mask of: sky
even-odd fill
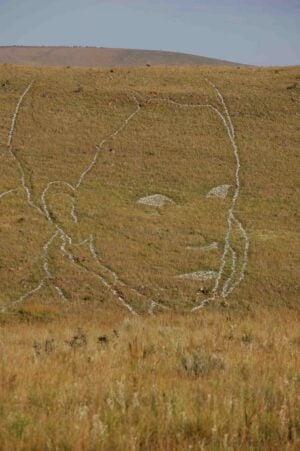
[[[300,0],[76,0],[0,0],[0,45],[49,45],[88,46],[176,51],[232,61],[240,63],[259,65],[292,65],[300,64]]]

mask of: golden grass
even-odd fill
[[[75,184],[80,174],[93,158],[96,145],[118,127],[135,108],[131,90],[136,91],[143,106],[140,112],[115,140],[106,143],[95,166],[77,192],[78,224],[74,224],[70,215],[70,190],[62,185],[50,188],[47,199],[52,214],[76,242],[84,240],[92,233],[95,238],[95,245],[104,263],[119,274],[120,278],[146,295],[177,309],[194,307],[199,296],[199,285],[176,280],[176,275],[201,269],[218,270],[226,229],[226,215],[230,199],[225,201],[207,200],[204,195],[214,186],[225,183],[234,184],[235,161],[224,126],[212,111],[180,109],[155,100],[159,96],[189,103],[210,103],[221,109],[220,100],[202,77],[208,77],[217,84],[225,98],[236,129],[241,161],[241,192],[237,207],[237,217],[243,222],[251,241],[249,264],[245,280],[231,297],[231,302],[239,305],[248,303],[298,306],[299,278],[296,250],[299,243],[297,228],[299,190],[297,169],[299,137],[299,88],[286,89],[299,79],[299,68],[229,68],[189,67],[106,70],[84,69],[33,68],[4,65],[0,67],[0,79],[4,81],[0,93],[1,191],[18,187],[18,192],[5,197],[0,203],[2,233],[0,279],[3,288],[0,295],[1,303],[8,305],[37,284],[43,274],[42,261],[42,248],[55,229],[25,202],[14,161],[7,154],[5,144],[12,114],[19,96],[31,79],[35,79],[34,86],[22,105],[13,142],[14,150],[24,167],[25,177],[35,203],[41,205],[40,195],[49,181],[60,180]],[[49,250],[51,270],[71,304],[89,299],[106,302],[110,295],[96,278],[73,266],[59,254],[60,239],[55,239]],[[158,192],[175,199],[176,205],[159,211],[136,204],[137,198]],[[49,297],[57,300],[57,293],[47,284],[31,301],[48,302]],[[215,241],[219,242],[219,250],[212,252],[188,252],[185,247],[203,245]],[[94,271],[100,271],[90,259],[86,248],[80,247],[74,251],[81,262]],[[138,309],[140,300],[129,299]],[[155,101],[143,103],[149,94]],[[240,244],[237,238],[234,245],[240,253]],[[206,283],[207,290],[211,290],[213,283]]]
[[[138,318],[112,319],[111,315],[97,315],[83,311],[79,314],[61,318],[53,311],[34,308],[4,321],[0,329],[1,351],[0,435],[1,449],[118,450],[180,450],[184,449],[205,450],[298,450],[300,445],[300,355],[299,314],[282,309],[266,310],[241,315],[237,313],[202,312],[196,316],[164,315],[146,319]]]
[[[22,449],[183,450],[300,449],[299,289],[298,249],[300,236],[297,227],[299,199],[298,170],[300,96],[298,84],[300,68],[143,68],[118,70],[33,68],[4,65],[0,67],[0,193],[12,189],[18,190],[0,199],[0,304],[8,308],[0,317],[1,337],[0,448],[5,450]],[[182,110],[160,102],[145,102],[146,98],[166,97],[185,103],[209,103],[221,109],[220,100],[202,77],[209,77],[223,93],[235,126],[241,161],[241,191],[236,210],[250,237],[249,263],[244,280],[228,299],[230,308],[220,310],[214,305],[195,314],[179,314],[175,312],[189,309],[211,292],[212,282],[192,283],[174,278],[178,274],[203,269],[218,270],[226,228],[226,216],[232,193],[227,200],[206,199],[206,194],[212,187],[226,183],[234,185],[235,163],[225,130],[214,114],[206,110]],[[15,163],[7,152],[6,143],[12,115],[19,97],[32,79],[36,82],[21,107],[12,147],[24,169],[25,179],[36,205],[41,206],[41,194],[50,181],[63,180],[74,185],[93,157],[96,145],[121,125],[135,107],[133,89],[142,105],[141,111],[116,139],[106,142],[95,166],[76,193],[78,223],[72,223],[70,189],[65,185],[54,185],[48,193],[47,202],[56,222],[78,243],[93,234],[95,247],[106,269],[93,261],[87,245],[73,246],[75,265],[60,252],[61,240],[58,235],[49,247],[49,267],[53,276],[41,290],[13,308],[13,302],[37,285],[45,275],[43,247],[55,231],[55,227],[27,203]],[[115,286],[109,269],[114,270],[126,285],[121,291],[126,301],[141,313],[150,307],[131,291],[131,287],[171,308],[174,312],[155,316],[128,317],[128,312],[97,276],[105,276]],[[172,198],[176,203],[159,210],[136,204],[137,198],[159,192]],[[215,251],[186,250],[187,246],[196,248],[216,241],[220,247]],[[63,303],[54,285],[60,286],[67,300]],[[240,254],[241,242],[234,236],[233,247]]]

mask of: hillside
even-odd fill
[[[190,67],[86,69],[0,65],[0,382],[0,449],[125,450],[299,450],[300,440],[299,230],[300,68]]]
[[[27,46],[4,46],[0,48],[0,63],[45,65],[99,67],[131,66],[156,65],[229,65],[233,63],[200,56],[181,53],[162,51],[139,50],[129,49],[118,49],[87,47],[49,47],[45,46],[41,47]]]
[[[297,295],[299,287],[296,251],[299,238],[297,231],[298,178],[297,165],[299,134],[298,122],[299,106],[298,68],[275,69],[197,68],[115,70],[81,69],[52,69],[1,66],[0,78],[1,123],[0,130],[1,154],[1,232],[6,238],[1,242],[0,303],[8,307],[49,300],[64,306],[84,303],[125,308],[137,312],[168,308],[187,311],[215,302],[254,305],[287,305],[299,307]],[[151,206],[153,195],[162,196],[162,207]],[[19,114],[12,120],[14,110]]]

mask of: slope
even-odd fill
[[[1,305],[4,310],[51,303],[63,309],[92,308],[121,314],[127,310],[133,314],[164,310],[196,312],[207,306],[284,305],[298,307],[299,276],[296,263],[299,238],[297,223],[299,191],[297,172],[299,133],[299,68],[266,69],[248,68],[140,68],[115,70],[42,68],[1,66],[1,86],[1,187],[0,192],[1,226]],[[165,201],[160,205],[153,205],[153,197]]]

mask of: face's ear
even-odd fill
[[[58,223],[66,227],[71,222],[77,223],[78,219],[76,209],[74,191],[70,189],[67,185],[61,184],[54,185],[48,184],[44,190],[42,194],[42,204],[43,210],[50,219],[51,222]]]

